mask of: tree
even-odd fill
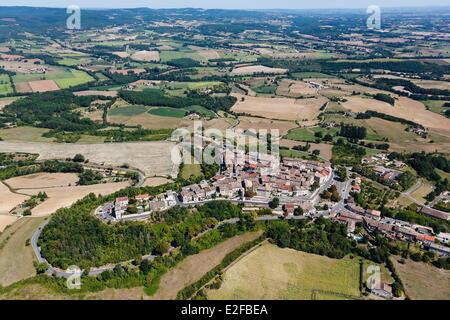
[[[301,216],[305,213],[304,212],[303,208],[299,207],[298,207],[294,209],[294,216]]]
[[[320,154],[320,150],[315,149],[315,150],[312,151],[312,155],[317,156],[321,155]]]
[[[45,263],[39,263],[35,261],[34,264],[34,266],[36,270],[37,274],[42,274],[46,272],[48,268],[48,265]]]
[[[74,162],[78,162],[80,163],[85,161],[85,157],[81,154],[76,154],[73,159]]]
[[[272,209],[274,209],[278,207],[280,203],[279,198],[275,197],[272,199],[273,200],[269,202],[269,207]]]

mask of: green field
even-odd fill
[[[209,299],[222,299],[241,300],[245,299],[256,300],[265,300],[269,299],[282,300],[338,299],[358,299],[360,295],[359,287],[360,279],[359,273],[360,269],[359,259],[355,258],[334,259],[289,249],[283,249],[271,244],[265,244],[242,258],[225,272],[221,286],[218,290],[207,289],[207,295]],[[326,294],[319,294],[326,291]]]
[[[292,74],[294,78],[300,79],[313,78],[334,78],[334,76],[323,73],[317,72],[298,72]]]
[[[426,101],[422,101],[429,110],[436,113],[441,114],[443,114],[446,110],[450,110],[450,108],[444,107],[443,108],[443,104],[448,103],[450,103],[450,101],[440,100],[424,100]]]
[[[13,93],[13,90],[10,83],[9,76],[5,74],[0,74],[0,95],[3,95]]]
[[[184,164],[181,171],[181,178],[186,179],[190,178],[191,176],[196,177],[202,176],[202,173],[201,168],[199,164]]]
[[[142,114],[146,112],[147,112],[148,108],[144,106],[138,105],[131,105],[129,106],[121,107],[110,109],[108,112],[109,115],[114,116],[133,116]]]
[[[186,110],[184,109],[180,109],[165,107],[159,107],[157,108],[153,108],[149,111],[148,111],[150,114],[164,117],[168,117],[183,118],[186,114]]]
[[[60,88],[63,89],[69,88],[75,86],[89,82],[94,80],[90,75],[82,71],[76,70],[71,70],[72,77],[69,78],[57,79],[55,81]]]
[[[206,59],[201,56],[196,52],[192,51],[191,52],[187,51],[183,52],[184,51],[162,51],[160,54],[160,58],[162,62],[167,62],[173,60],[184,58],[189,58],[198,61],[207,61]]]
[[[300,141],[310,142],[314,142],[317,138],[314,134],[317,132],[322,132],[324,137],[327,134],[335,135],[339,130],[338,128],[329,128],[315,127],[311,127],[309,128],[298,128],[290,130],[286,136],[285,137],[286,139]]]

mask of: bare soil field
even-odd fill
[[[0,214],[4,215],[9,213],[13,208],[20,204],[24,201],[28,199],[29,197],[25,195],[16,194],[11,192],[8,187],[1,182],[0,183]],[[3,219],[6,220],[8,219]]]
[[[44,219],[40,218],[25,217],[20,219],[7,229],[0,235],[0,243],[4,244],[0,249],[0,285],[5,286],[18,281],[35,275],[35,269],[33,265],[33,262],[35,258],[31,245],[26,246],[26,240],[31,238],[33,233],[39,225],[43,223]]]
[[[346,102],[342,103],[343,107],[354,112],[363,112],[369,110],[373,110],[416,122],[427,128],[434,129],[445,135],[450,136],[450,119],[427,110],[422,103],[405,97],[399,97],[394,106],[384,102],[369,98],[365,98],[357,96],[352,96],[347,98]]]
[[[161,177],[154,177],[150,178],[146,178],[143,185],[144,186],[152,187],[161,185],[169,183],[174,181],[169,179]]]
[[[304,119],[311,120],[315,119],[320,112],[320,107],[329,100],[323,97],[304,99],[274,98],[255,97],[245,96],[243,101],[240,99],[244,96],[237,94],[233,94],[238,98],[238,102],[233,106],[231,110],[238,113],[245,113],[270,119],[293,120],[302,120]]]
[[[139,51],[135,53],[131,56],[131,59],[137,61],[149,62],[154,61],[158,61],[160,60],[160,56],[158,51],[147,51],[143,50],[145,51]]]
[[[89,193],[93,193],[97,195],[105,195],[113,193],[129,186],[129,182],[122,182],[118,183],[112,183],[100,184],[85,186],[55,187],[43,189],[39,188],[33,189],[19,189],[18,192],[19,192],[31,195],[35,195],[40,192],[45,191],[49,198],[39,205],[32,209],[33,216],[43,216],[50,215],[60,208],[72,206],[72,204],[88,195]]]
[[[291,97],[314,96],[318,93],[318,89],[315,88],[315,87],[308,83],[301,81],[283,80],[277,89],[277,95],[281,95]]]
[[[11,188],[16,189],[27,189],[48,188],[53,187],[74,186],[78,182],[79,178],[77,174],[73,173],[37,173],[28,175],[16,177],[6,180],[5,181]]]
[[[50,80],[40,80],[36,81],[31,81],[28,83],[31,88],[33,92],[41,92],[54,91],[59,90],[59,88],[55,82],[56,81]]]
[[[245,243],[254,240],[261,235],[261,232],[252,232],[231,238],[210,249],[205,250],[195,255],[189,256],[168,272],[161,278],[159,289],[152,298],[159,300],[164,300],[175,299],[178,292],[188,285],[197,281],[204,275],[220,263],[226,255],[238,248]]]
[[[251,75],[257,73],[279,74],[283,74],[288,71],[287,69],[277,68],[273,68],[260,65],[250,65],[252,66],[248,66],[238,67],[232,70],[231,74],[234,75]]]
[[[25,93],[32,92],[32,88],[30,86],[28,82],[17,82],[19,83],[15,83],[16,91],[19,93]]]
[[[39,154],[39,159],[60,159],[71,158],[78,154],[82,154],[93,163],[104,163],[108,165],[119,166],[124,164],[128,164],[143,171],[146,176],[164,176],[176,174],[177,170],[172,163],[171,158],[171,150],[174,144],[170,142],[157,141],[153,142],[125,143],[95,144],[75,144],[39,143],[0,141],[0,152],[24,152],[28,153]]]
[[[91,90],[88,90],[84,91],[74,92],[74,95],[79,96],[98,96],[111,97],[115,97],[119,94],[118,93],[117,91],[103,91]]]
[[[255,300],[277,299],[284,300],[311,300],[313,290],[331,291],[337,294],[346,294],[359,298],[359,264],[358,259],[332,259],[287,248],[283,249],[271,244],[264,244],[258,248],[242,258],[225,271],[224,279],[220,288],[216,290],[207,290],[208,299]],[[320,298],[329,299],[344,298],[331,295],[323,296],[319,295]]]
[[[405,264],[398,263],[397,258],[391,258],[396,268],[405,287],[406,294],[413,300],[450,300],[450,270],[439,269],[431,265],[420,262],[415,262],[408,259]]]

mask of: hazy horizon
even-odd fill
[[[4,4],[0,4],[0,6],[18,6],[41,7],[53,7],[55,8],[66,7],[70,5],[77,5],[83,8],[99,9],[130,8],[146,7],[157,9],[184,8],[225,9],[252,9],[256,10],[267,9],[347,9],[367,8],[370,5],[377,5],[381,7],[388,7],[392,8],[399,7],[425,7],[442,6],[449,7],[448,0],[399,0],[394,2],[387,0],[380,0],[376,1],[370,0],[344,0],[339,2],[339,6],[336,5],[336,1],[330,0],[322,0],[304,3],[304,1],[282,0],[248,0],[244,2],[240,0],[229,0],[225,1],[215,0],[168,0],[164,1],[160,0],[153,1],[133,0],[124,1],[118,0],[103,1],[87,0],[60,0],[56,1],[42,0],[17,0]]]

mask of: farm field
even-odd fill
[[[289,130],[294,128],[298,126],[292,121],[285,121],[273,120],[261,118],[254,117],[240,116],[239,119],[239,123],[236,128],[244,130],[248,130],[252,129],[257,130],[263,130],[261,129],[267,130],[269,134],[272,129],[278,129],[280,136],[286,134],[288,130]]]
[[[191,176],[196,177],[201,176],[202,174],[201,168],[199,164],[185,164],[182,169],[181,172],[181,177],[184,179],[189,179]]]
[[[250,75],[258,73],[279,74],[283,74],[287,72],[288,71],[287,69],[277,68],[273,68],[260,65],[251,65],[253,66],[248,66],[238,67],[232,70],[231,74],[234,75]]]
[[[48,138],[42,137],[42,134],[49,131],[48,129],[31,127],[25,126],[12,128],[4,129],[0,129],[0,137],[5,141],[16,141],[39,142],[52,142],[54,138]]]
[[[158,108],[151,108],[148,112],[153,115],[164,117],[182,118],[186,115],[186,111],[182,109],[171,108],[167,107],[160,107]]]
[[[450,271],[448,270],[439,269],[431,265],[420,262],[415,262],[411,260],[407,259],[405,264],[402,264],[397,261],[398,258],[393,257],[392,260],[397,271],[405,287],[406,294],[413,300],[450,300],[450,292],[448,289],[450,285]]]
[[[145,62],[156,62],[160,60],[160,55],[158,51],[139,51],[131,55],[131,59],[136,61]]]
[[[45,191],[49,198],[31,210],[33,216],[45,216],[53,213],[60,208],[67,207],[91,193],[98,195],[105,195],[113,193],[129,186],[129,182],[120,182],[118,183],[109,183],[84,186],[49,187],[44,189],[40,188],[32,189],[33,188],[19,189],[16,191],[18,192],[30,195],[35,195],[40,192]]]
[[[161,185],[166,184],[172,182],[172,180],[166,178],[160,177],[153,177],[149,178],[146,178],[144,182],[143,186],[147,186],[152,187]]]
[[[27,239],[30,239],[37,227],[43,223],[44,219],[40,218],[24,217],[15,222],[13,225],[0,234],[0,244],[3,244],[0,248],[0,285],[5,286],[18,281],[35,275],[36,274],[33,262],[35,258],[31,246],[26,246]]]
[[[314,289],[349,295],[356,298],[360,296],[359,289],[359,262],[356,258],[352,260],[346,258],[339,260],[306,253],[287,248],[283,249],[271,244],[265,244],[242,258],[225,271],[223,283],[218,290],[207,290],[208,299],[259,300],[274,299],[297,300],[310,300]],[[329,298],[336,298],[334,295]]]
[[[204,275],[220,263],[226,255],[235,250],[246,243],[254,240],[260,236],[262,232],[252,232],[236,236],[225,241],[210,249],[204,250],[197,254],[189,256],[182,261],[167,273],[162,276],[160,283],[159,289],[152,298],[159,300],[175,299],[178,292],[188,285],[197,281]]]
[[[271,119],[292,120],[314,120],[320,112],[320,107],[329,100],[322,97],[306,99],[273,98],[255,97],[245,96],[243,101],[241,101],[242,96],[238,94],[233,94],[238,98],[238,102],[232,107],[231,111],[238,113],[244,113]]]
[[[4,214],[0,214],[0,233],[4,231],[6,227],[7,227],[13,224],[18,218],[18,217],[11,215]]]
[[[2,215],[6,215],[15,207],[23,202],[29,198],[27,195],[18,194],[11,192],[7,186],[2,182],[0,182],[0,214]],[[7,223],[6,222],[11,219],[3,218],[3,223]]]
[[[148,176],[165,176],[177,173],[172,163],[170,154],[173,143],[156,141],[152,142],[126,143],[102,144],[72,144],[70,148],[63,144],[49,143],[40,143],[18,142],[0,141],[0,152],[22,152],[38,154],[40,155],[39,159],[51,159],[72,158],[77,154],[82,154],[92,162],[120,166],[126,163],[133,167],[140,169]]]
[[[327,160],[331,160],[332,156],[332,149],[333,145],[329,144],[322,143],[316,144],[318,143],[309,143],[311,147],[310,146],[310,151],[315,150],[319,150],[320,152],[320,157],[321,157]],[[283,139],[280,142],[280,146],[285,146],[291,148],[299,145],[303,146],[307,143],[303,143],[298,141]]]
[[[444,117],[428,110],[426,110],[423,104],[417,101],[404,97],[399,97],[394,107],[384,102],[373,99],[364,98],[356,96],[348,97],[346,102],[342,103],[343,107],[354,112],[363,112],[369,110],[377,111],[416,122],[427,128],[433,129],[442,134],[450,136],[450,119]]]
[[[5,183],[14,189],[25,189],[46,188],[67,186],[74,185],[78,182],[79,178],[77,174],[73,173],[36,173],[33,174],[11,178],[5,181]]]
[[[13,89],[12,89],[10,81],[8,76],[4,74],[0,74],[0,95],[4,95],[13,93]]]

